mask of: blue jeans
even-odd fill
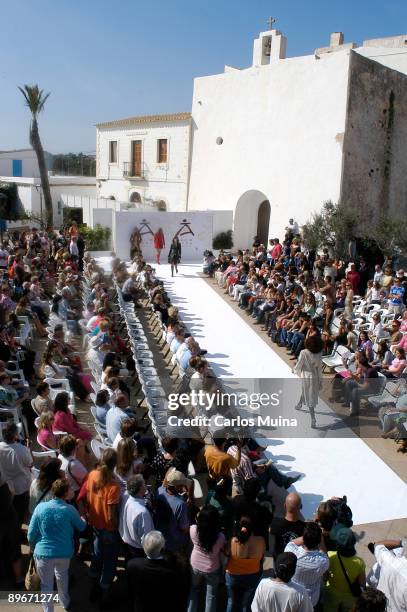
[[[192,579],[190,599],[188,608],[188,612],[198,612],[200,605],[199,606],[202,591],[206,589],[206,595],[205,612],[216,612],[217,604],[217,598],[218,586],[221,579],[221,574],[220,570],[210,573],[203,572],[192,567]]]
[[[251,604],[257,587],[261,577],[262,572],[254,574],[240,575],[233,575],[226,572],[225,577],[228,599],[226,612],[250,612],[251,608]]]
[[[292,349],[293,352],[297,352],[300,346],[303,342],[305,337],[305,334],[299,332],[295,332],[293,336],[291,343]]]
[[[93,553],[90,568],[90,576],[97,579],[100,583],[101,588],[106,589],[111,585],[115,576],[118,556],[118,536],[116,531],[110,531],[103,529],[98,529],[94,527],[93,530],[94,534]]]

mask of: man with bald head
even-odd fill
[[[274,540],[274,547],[272,547],[273,556],[275,558],[284,551],[286,545],[292,540],[302,536],[305,524],[301,513],[302,503],[299,495],[293,492],[288,494],[285,500],[284,507],[284,517],[274,517],[270,526],[270,531]]]

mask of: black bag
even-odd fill
[[[355,598],[357,598],[361,595],[362,591],[362,589],[358,580],[351,582],[347,573],[344,565],[340,555],[341,554],[337,553],[338,558],[344,575],[349,588],[352,594]]]

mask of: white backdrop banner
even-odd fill
[[[142,238],[141,248],[145,259],[150,262],[155,260],[155,253],[153,238],[158,229],[162,228],[165,240],[165,246],[161,254],[161,261],[166,262],[171,242],[174,236],[178,237],[182,245],[182,261],[202,261],[204,249],[212,249],[213,229],[213,212],[154,212],[150,213],[126,211],[113,213],[113,247],[118,257],[124,260],[130,259],[130,238],[133,232],[137,227]]]

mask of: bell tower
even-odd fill
[[[274,60],[285,59],[286,55],[286,49],[287,39],[280,31],[274,28],[275,18],[269,17],[267,24],[269,29],[265,32],[261,32],[258,38],[254,40],[253,51],[253,59],[252,66],[258,66],[267,65]]]

